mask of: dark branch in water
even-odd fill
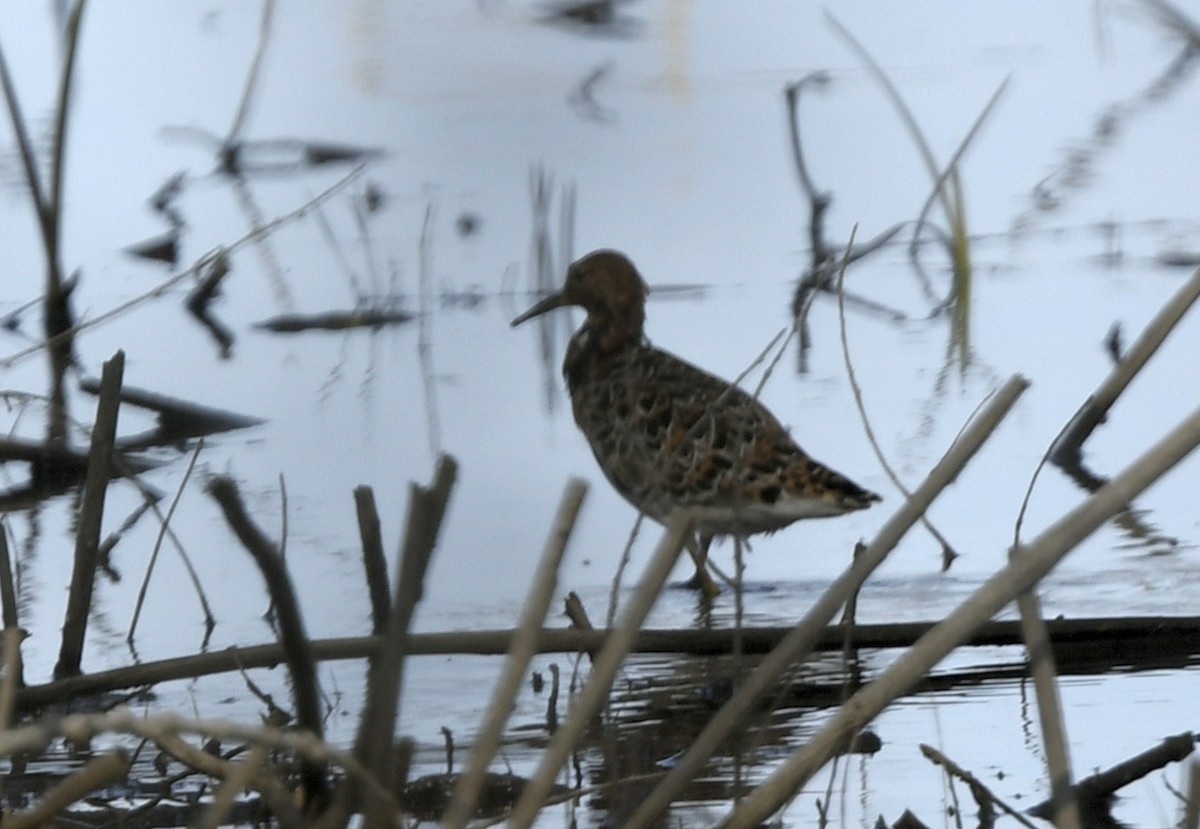
[[[236,485],[232,479],[219,475],[209,483],[207,490],[221,508],[230,527],[259,567],[277,614],[280,643],[292,681],[297,724],[319,738],[323,735],[319,685],[316,674],[316,659],[310,646],[297,599],[284,562],[275,544],[266,537],[247,514]],[[319,800],[323,800],[325,788],[324,768],[307,762],[303,771],[307,796]]]

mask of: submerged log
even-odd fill
[[[273,317],[254,324],[254,327],[279,333],[293,333],[311,330],[343,330],[357,328],[378,328],[383,326],[408,322],[414,317],[412,313],[397,309],[364,309],[360,310],[334,311],[312,314],[289,314]]]
[[[1047,626],[1060,670],[1064,673],[1118,666],[1152,668],[1192,663],[1191,654],[1200,653],[1200,617],[1049,619]],[[19,689],[16,706],[22,711],[77,697],[165,681],[277,665],[283,660],[278,644],[237,647],[222,651],[150,662]],[[633,646],[633,652],[693,655],[730,655],[736,637],[744,654],[763,654],[772,648],[791,628],[773,627],[713,630],[642,630]],[[508,652],[513,630],[410,633],[405,644],[409,656],[454,654],[503,655]],[[890,625],[858,625],[849,640],[853,648],[906,648],[930,628],[934,623],[910,623]],[[541,653],[572,653],[601,648],[608,633],[604,630],[542,629],[537,646]],[[312,640],[312,651],[318,660],[363,659],[374,655],[380,643],[379,636]],[[1020,624],[1014,620],[989,623],[966,646],[1021,646]],[[846,632],[838,625],[826,629],[816,648],[839,652],[846,643]]]

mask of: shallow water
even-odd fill
[[[813,4],[645,2],[621,5],[621,25],[600,32],[541,23],[547,7],[522,3],[440,4],[352,0],[279,6],[243,139],[303,139],[386,151],[313,212],[236,251],[216,312],[237,337],[230,360],[182,308],[187,283],[79,336],[78,361],[89,376],[119,347],[127,353],[126,384],[268,419],[262,427],[210,437],[172,519],[219,620],[209,648],[270,640],[260,579],[203,489],[207,475],[232,474],[260,525],[277,536],[286,514],[288,559],[312,637],[364,634],[369,622],[351,489],[374,486],[389,554],[398,548],[409,481],[429,482],[438,452],[452,453],[462,466],[415,626],[427,630],[511,627],[566,480],[581,475],[592,485],[559,579],[600,621],[634,514],[604,482],[571,420],[556,368],[569,324],[560,319],[547,364],[534,326],[511,331],[507,322],[530,302],[533,169],[551,179],[553,238],[567,186],[575,191],[574,254],[604,246],[628,252],[657,291],[647,311],[652,340],[725,377],[737,376],[788,323],[795,281],[807,262],[807,217],[788,147],[783,86],[820,69],[832,83],[802,98],[802,136],[811,174],[835,198],[826,223],[830,243],[867,239],[918,214],[931,181],[885,96]],[[903,312],[904,322],[848,307],[846,336],[865,406],[883,452],[909,487],[919,482],[980,403],[1013,372],[1030,378],[1031,390],[929,516],[962,555],[944,575],[937,542],[915,529],[865,588],[858,610],[861,622],[937,620],[1003,563],[1029,479],[1053,437],[1111,367],[1102,340],[1117,321],[1128,344],[1189,273],[1157,264],[1160,253],[1197,248],[1197,166],[1191,162],[1196,93],[1192,66],[1167,75],[1181,44],[1136,11],[1005,3],[960,5],[928,2],[886,8],[849,3],[832,10],[882,64],[910,105],[940,160],[949,157],[1001,81],[1011,81],[961,166],[974,265],[968,362],[954,357],[947,319],[933,318],[908,261],[907,235],[849,270],[846,289]],[[67,163],[64,263],[83,272],[74,307],[87,320],[151,289],[169,274],[122,251],[165,228],[146,200],[169,176],[184,172],[182,264],[300,206],[351,172],[349,165],[249,175],[239,194],[198,132],[228,134],[258,39],[260,9],[241,3],[175,4],[144,9],[94,2],[85,17]],[[761,395],[808,451],[886,496],[873,510],[756,539],[748,561],[747,623],[783,625],[795,620],[902,501],[875,459],[858,417],[842,354],[836,302],[818,296],[809,317],[813,347],[802,375],[790,342]],[[1046,795],[1033,703],[1021,682],[1000,681],[917,695],[889,709],[874,726],[884,749],[840,763],[833,789],[841,825],[869,825],[909,808],[937,826],[943,778],[915,749],[930,742],[1025,806]],[[1048,616],[1195,615],[1198,459],[1192,457],[1137,500],[1150,540],[1108,524],[1079,547],[1041,586]],[[1188,727],[1195,668],[1063,679],[1063,693],[1077,774],[1118,761]],[[6,518],[20,572],[27,677],[46,680],[57,652],[76,504],[66,495]],[[1200,323],[1188,316],[1086,447],[1089,464],[1112,475],[1192,409]],[[440,726],[468,744],[501,661],[482,657],[426,657],[410,662],[400,731],[418,740],[418,773],[442,770]],[[126,664],[130,607],[159,528],[144,519],[115,548],[122,581],[101,583],[87,643],[85,670]],[[166,548],[153,575],[135,645],[142,660],[195,652],[204,621],[176,554]],[[10,10],[0,14],[0,35],[28,116],[40,131],[50,121],[56,55],[49,17]],[[14,155],[0,166],[0,232],[10,276],[3,314],[39,296],[42,266],[33,217]],[[395,328],[281,337],[250,327],[273,314],[348,308],[366,294],[390,294],[420,321]],[[236,677],[162,685],[160,707],[253,720],[258,711]],[[352,735],[361,692],[361,662],[322,665],[334,740]],[[777,716],[745,775],[760,780],[824,715],[799,707]],[[1030,539],[1084,496],[1052,467],[1039,476],[1021,536]],[[519,773],[535,765],[546,699],[523,692],[505,757]],[[1179,811],[1160,779],[1146,779],[1116,809],[1132,826],[1162,825]],[[699,801],[679,809],[689,826],[727,810],[732,772],[722,760]],[[619,682],[669,683],[708,665],[639,656]],[[696,622],[692,597],[667,590],[648,625],[674,628]],[[42,393],[46,358],[37,352],[5,369],[5,388]],[[145,482],[170,495],[179,487],[187,456],[168,451]],[[788,825],[816,825],[821,777],[787,809]],[[141,499],[120,483],[110,489],[104,530],[115,528]],[[0,340],[0,356],[18,353],[40,329],[34,310]],[[659,534],[645,526],[632,548],[631,585]],[[939,293],[949,286],[945,258],[931,245],[922,254]],[[38,437],[39,409],[11,409],[9,426]],[[371,185],[385,194],[382,208],[359,223],[355,212]],[[581,819],[598,824],[614,807],[604,797],[583,802]],[[637,742],[640,761],[659,762],[674,746]],[[275,670],[255,679],[286,699],[286,680]],[[73,416],[90,423],[92,398],[73,393]],[[608,761],[599,747],[585,758],[601,781]],[[123,412],[121,433],[139,432],[149,421]],[[269,146],[262,159],[289,163],[288,148]],[[732,597],[716,607],[717,624],[731,623]],[[562,825],[565,813],[549,809],[539,825]],[[988,657],[1017,664],[1016,651]],[[729,569],[728,544],[714,554]]]

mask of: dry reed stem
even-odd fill
[[[18,813],[7,813],[2,816],[5,829],[32,829],[46,825],[59,812],[95,790],[124,780],[129,770],[130,759],[122,749],[89,760],[81,768],[46,791],[37,805]]]
[[[553,787],[556,776],[594,715],[605,703],[616,673],[633,644],[642,623],[658,596],[686,541],[694,530],[694,521],[689,511],[677,510],[670,521],[659,544],[647,565],[641,580],[623,611],[616,627],[612,629],[596,659],[589,680],[573,701],[566,718],[545,749],[537,769],[524,789],[509,818],[509,826],[515,829],[525,829],[531,825]]]
[[[229,775],[232,764],[227,760],[197,748],[174,734],[162,734],[153,741],[164,752],[193,772],[197,772],[223,781]],[[261,766],[258,773],[246,782],[245,786],[259,792],[264,798],[280,826],[299,826],[299,814],[293,802],[294,796],[286,787],[281,778],[265,766]]]
[[[1185,806],[1184,815],[1181,825],[1183,829],[1200,829],[1200,761],[1194,760],[1189,764],[1187,798]]]
[[[390,599],[385,555],[382,544],[380,520],[373,491],[370,486],[360,485],[353,490],[363,555],[364,570],[372,611],[372,633],[378,635],[385,629],[390,612]]]
[[[989,800],[1016,821],[1029,829],[1041,829],[1021,812],[1011,807],[999,797],[977,777],[951,760],[944,754],[938,750],[926,744],[920,744],[919,748],[922,754],[932,762],[945,768],[947,773],[960,779],[970,787],[973,791],[978,790],[984,793]],[[1056,824],[1057,829],[1062,828]]]
[[[1196,410],[1117,476],[1039,535],[910,649],[906,650],[872,683],[857,693],[799,750],[794,753],[717,825],[730,829],[756,827],[789,800],[829,759],[848,737],[860,729],[1018,595],[1032,588],[1063,556],[1200,444],[1200,409]]]
[[[117,423],[124,364],[124,352],[119,350],[103,366],[101,386],[80,509],[70,588],[59,655],[53,674],[56,678],[78,675],[93,590],[105,497],[108,488]]]
[[[224,143],[226,147],[237,144],[250,112],[251,103],[257,87],[269,40],[275,7],[274,0],[264,0],[255,53],[246,78],[246,84],[227,138]]]
[[[325,742],[308,731],[284,730],[271,726],[255,726],[226,720],[208,719],[190,719],[168,713],[143,716],[123,706],[103,714],[69,714],[65,716],[48,716],[31,724],[0,732],[0,756],[24,753],[41,753],[54,741],[60,739],[84,744],[100,733],[125,733],[160,743],[169,737],[190,734],[223,740],[236,740],[292,753],[315,764],[335,763],[362,785],[390,802],[391,794],[377,783],[372,773],[361,765],[350,752]]]
[[[1057,672],[1046,624],[1042,617],[1040,600],[1034,588],[1016,597],[1020,619],[1034,683],[1038,714],[1054,806],[1053,819],[1056,829],[1080,829],[1082,824],[1078,806],[1072,788],[1072,774],[1057,678]]]
[[[1163,306],[1133,343],[1120,361],[1095,391],[1074,415],[1066,431],[1052,448],[1051,460],[1059,466],[1078,467],[1081,461],[1082,445],[1098,425],[1103,422],[1108,412],[1135,376],[1153,355],[1183,316],[1200,296],[1200,269],[1196,269],[1191,276]]]
[[[266,751],[260,744],[250,748],[245,756],[234,762],[227,763],[227,772],[214,791],[212,801],[204,811],[195,825],[199,829],[218,829],[227,819],[235,799],[244,788],[250,787],[262,768],[266,757]]]
[[[8,728],[12,721],[17,691],[22,681],[22,672],[21,644],[28,634],[18,627],[6,627],[0,633],[0,643],[2,643],[3,675],[0,679],[0,730]]]
[[[530,662],[537,649],[537,640],[556,587],[559,567],[587,491],[587,483],[578,478],[570,480],[565,490],[531,586],[501,674],[494,687],[490,704],[483,720],[465,772],[458,779],[450,806],[442,818],[442,825],[451,829],[463,828],[474,813],[476,804],[490,764],[500,746],[502,735]]]
[[[149,583],[164,539],[167,533],[171,520],[193,471],[198,457],[204,446],[204,439],[202,436],[198,441],[167,512],[161,519],[160,525],[144,575],[136,598],[133,612],[125,642],[132,644],[140,615],[148,589]],[[204,594],[201,590],[199,593],[209,627],[216,623],[208,607]]]
[[[354,749],[355,756],[382,781],[392,780],[392,741],[399,715],[404,663],[408,650],[407,640],[413,612],[422,595],[425,574],[437,541],[445,511],[457,473],[457,462],[449,455],[441,455],[431,487],[427,488],[412,483],[403,549],[400,557],[391,614],[380,647],[368,670],[366,695]],[[364,824],[368,829],[393,824],[394,805],[369,792],[363,808]],[[339,793],[336,810],[338,818],[358,806],[358,788],[350,784]]]
[[[8,544],[8,527],[6,522],[0,521],[0,605],[0,617],[3,621],[3,628],[15,628],[19,626],[18,607]]]
[[[772,689],[780,676],[810,652],[829,621],[922,515],[940,492],[952,482],[1007,413],[1028,384],[1022,377],[1014,376],[1001,388],[963,431],[922,483],[883,526],[873,541],[829,587],[775,649],[748,675],[735,695],[721,708],[657,787],[649,794],[626,824],[626,829],[641,829],[651,825],[669,806],[674,797],[698,774],[706,761],[734,731],[742,726],[760,698]]]
[[[861,387],[858,382],[850,352],[846,323],[844,281],[851,250],[857,233],[857,223],[852,228],[838,271],[836,290],[840,341],[843,359],[857,411],[867,438],[880,464],[890,481],[906,498],[911,496],[911,492],[901,481],[898,474],[885,455],[876,435],[866,411]],[[924,527],[942,546],[944,555],[949,551],[950,556],[954,555],[953,547],[924,513],[920,519]]]

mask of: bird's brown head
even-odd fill
[[[644,307],[649,289],[631,261],[625,255],[613,250],[599,250],[583,256],[569,266],[565,282],[561,290],[546,297],[512,321],[513,327],[556,308],[567,306],[583,307],[589,316],[584,326],[597,332],[606,347],[615,347],[627,339],[641,340],[645,316]]]

